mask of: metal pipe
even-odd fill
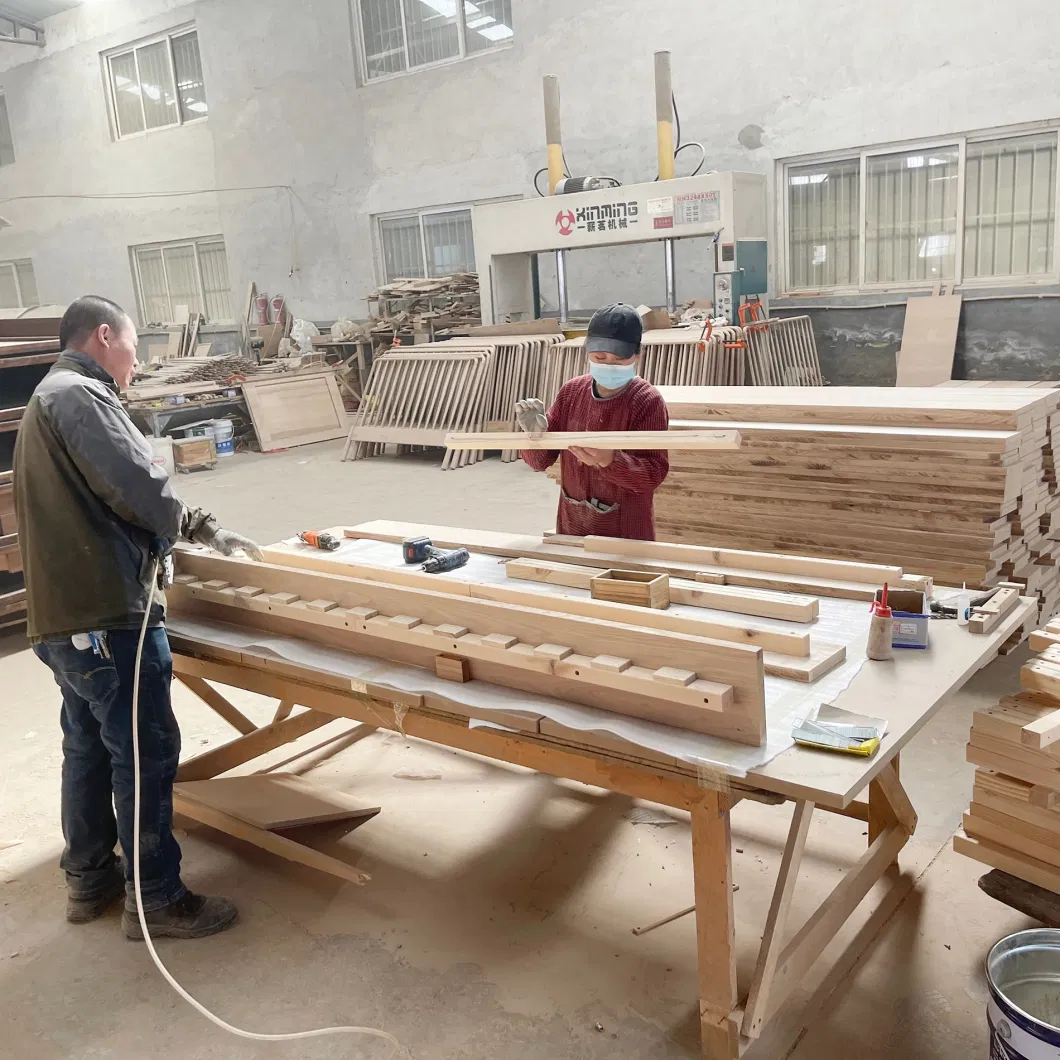
[[[553,196],[556,192],[556,186],[564,175],[560,112],[560,96],[559,79],[554,75],[546,75],[543,79],[545,125],[549,186],[549,194]]]
[[[675,174],[674,159],[673,112],[673,96],[671,70],[671,53],[667,51],[655,52],[655,91],[658,163],[659,180],[673,179]]]
[[[568,323],[568,301],[565,250],[560,249],[555,251],[556,259],[556,270],[558,294],[559,327],[564,330]]]
[[[667,239],[663,241],[664,257],[666,306],[668,312],[672,313],[676,311],[676,301],[675,247],[674,240]]]

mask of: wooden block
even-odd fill
[[[298,594],[280,591],[276,593],[270,594],[269,599],[270,603],[281,606],[286,606],[297,602],[300,598]]]
[[[1009,873],[1054,892],[1060,892],[1060,872],[1054,867],[1006,847],[971,838],[962,830],[955,835],[953,842],[954,850],[982,863]]]
[[[534,648],[535,653],[557,661],[565,659],[573,653],[571,648],[564,646],[551,643],[543,643]]]
[[[467,659],[440,653],[435,659],[435,671],[437,676],[443,679],[460,683],[465,683],[471,679],[470,663]]]
[[[495,647],[505,649],[510,649],[518,643],[518,638],[510,635],[493,633],[483,636],[483,644],[491,647]]]
[[[699,571],[695,575],[695,581],[718,585],[723,585],[727,584],[725,575],[720,573]]]
[[[307,602],[305,606],[311,611],[320,612],[327,612],[336,609],[338,605],[333,601],[320,599]]]
[[[972,609],[968,624],[970,633],[989,634],[1008,613],[1018,605],[1022,586],[1005,585],[997,590],[991,598],[979,607]]]
[[[1060,809],[1060,792],[1041,785],[1031,784],[1028,799],[1031,805],[1042,809],[1053,810]]]
[[[212,579],[202,583],[203,588],[207,589],[214,592],[219,592],[230,587],[230,583],[220,579]]]
[[[613,656],[601,655],[593,658],[591,664],[594,668],[618,673],[626,670],[632,665],[631,660]]]
[[[1020,681],[1021,687],[1044,692],[1050,695],[1060,699],[1060,666],[1051,663],[1043,658],[1039,658],[1024,665],[1020,672]]]
[[[412,629],[421,624],[421,619],[412,616],[402,615],[398,615],[389,618],[388,620],[391,625],[406,629]]]
[[[369,607],[360,606],[346,609],[345,614],[355,619],[366,620],[378,617],[378,611]]]
[[[253,598],[259,596],[263,593],[262,589],[255,586],[247,585],[239,587],[235,591],[237,597],[246,598]]]
[[[653,671],[653,678],[657,681],[677,685],[686,686],[695,681],[697,676],[694,672],[672,667],[663,667]]]
[[[185,574],[177,574],[174,579],[175,584],[186,585],[199,582],[196,576],[192,574]]]
[[[669,575],[648,572],[611,569],[603,571],[590,580],[590,591],[593,599],[656,609],[667,609],[670,602]]]
[[[1021,731],[1021,742],[1027,747],[1039,750],[1046,748],[1060,738],[1060,704],[1057,709],[1039,718],[1024,725]]]
[[[454,624],[442,624],[435,627],[433,631],[435,635],[451,638],[460,638],[468,633],[467,627]]]

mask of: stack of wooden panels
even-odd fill
[[[388,443],[406,447],[443,446],[447,433],[474,431],[514,431],[516,402],[539,392],[543,361],[549,349],[562,339],[561,334],[459,339],[395,348],[375,359],[356,421],[350,431],[346,455],[357,459],[382,453]],[[442,468],[460,467],[480,459],[483,451],[446,453]],[[506,450],[501,455],[508,460],[517,458],[517,450]]]
[[[176,556],[177,577],[168,599],[175,614],[203,617],[297,637],[435,671],[440,655],[465,661],[471,678],[756,745],[765,740],[763,651],[760,647],[697,635],[700,624],[687,619],[681,629],[651,627],[601,618],[602,609],[623,612],[626,605],[597,603],[594,618],[552,609],[550,601],[538,596],[520,602],[490,599],[453,589],[463,583],[414,572],[374,569],[388,581],[357,577],[320,553],[313,557],[326,572],[270,563],[256,564],[183,549]]]
[[[772,318],[746,324],[745,336],[750,383],[756,386],[824,386],[811,320],[809,316]]]
[[[673,430],[704,425],[740,430],[742,445],[738,453],[706,454],[676,453],[668,477],[656,494],[656,524],[661,539],[695,544],[757,548],[813,556],[841,556],[916,569],[945,584],[980,588],[1013,581],[1040,598],[1039,622],[1051,617],[1060,605],[1060,574],[1053,532],[1059,506],[1052,439],[1060,420],[1060,392],[1048,389],[988,388],[748,388],[663,388]]]
[[[974,713],[966,759],[977,766],[972,800],[953,845],[958,852],[1060,894],[1060,622],[1031,635],[1031,646],[1042,654],[1021,668],[1021,692],[1001,697],[997,705]]]

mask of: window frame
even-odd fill
[[[405,69],[370,77],[368,71],[368,56],[364,34],[362,6],[365,0],[351,0],[351,11],[355,34],[358,56],[358,70],[362,88],[394,79],[496,53],[513,46],[515,39],[514,25],[512,36],[475,51],[468,51],[467,44],[466,14],[462,0],[455,0],[458,16],[456,22],[460,54],[431,62],[409,67],[409,41],[403,0],[399,0]]]
[[[777,293],[779,297],[807,297],[837,295],[878,294],[932,289],[937,282],[952,284],[955,289],[971,290],[1004,287],[1040,287],[1060,285],[1060,120],[981,130],[950,136],[876,144],[856,150],[834,151],[781,158],[776,161],[776,221],[780,258],[777,265]],[[1037,134],[1050,134],[1057,139],[1058,161],[1054,192],[1053,268],[1051,272],[1038,274],[964,278],[967,169],[968,145],[1031,136]],[[867,249],[867,161],[874,157],[954,147],[958,148],[957,227],[953,279],[929,280],[866,283]],[[859,166],[858,283],[815,287],[798,287],[790,284],[789,277],[791,271],[788,180],[789,169],[811,165],[847,162],[857,161]]]
[[[187,23],[172,29],[139,39],[101,53],[102,72],[113,141],[131,140],[151,134],[208,121],[209,112],[192,118],[184,118],[177,84],[173,40],[194,32],[199,45],[197,23]],[[122,133],[119,121],[111,60],[129,55],[133,56],[138,82],[140,84],[140,73],[136,50],[163,42],[167,45],[166,52],[176,107],[177,121],[165,125],[148,128],[142,98],[140,98],[144,128],[139,131]],[[200,46],[199,59],[201,65],[202,55]]]
[[[192,247],[195,266],[195,273],[201,307],[200,311],[207,325],[235,323],[236,318],[231,306],[231,279],[229,275],[229,316],[217,319],[205,319],[207,302],[200,261],[200,246],[219,243],[224,248],[227,273],[227,248],[223,235],[215,234],[205,236],[130,245],[129,252],[138,304],[138,312],[142,326],[146,327],[152,322],[147,320],[145,308],[147,301],[144,294],[139,258],[139,253],[158,250],[166,287],[165,295],[169,303],[170,317],[174,316],[174,307],[164,250]],[[172,321],[160,321],[164,324]]]
[[[18,304],[15,308],[21,309],[32,308],[41,304],[38,291],[38,301],[31,305],[27,305],[23,296],[22,287],[18,272],[18,265],[28,265],[34,273],[34,285],[36,286],[35,270],[31,258],[20,258],[0,261],[0,269],[10,268],[13,275]]]

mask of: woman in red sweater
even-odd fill
[[[589,361],[589,374],[572,379],[561,388],[546,415],[542,401],[533,399],[517,403],[517,420],[526,432],[667,430],[669,420],[665,404],[657,389],[636,375],[642,331],[641,319],[632,307],[620,303],[598,310],[590,321],[585,346]],[[521,450],[522,459],[536,471],[544,471],[559,458],[561,463],[561,491],[556,524],[557,533],[654,540],[653,494],[669,471],[668,451],[632,451],[573,448],[566,450]]]

